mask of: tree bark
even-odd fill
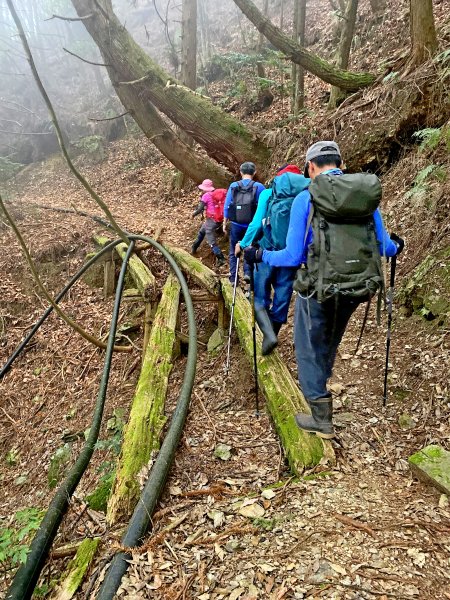
[[[331,443],[303,431],[298,428],[295,422],[295,414],[300,411],[310,413],[309,408],[296,383],[290,374],[280,355],[276,350],[270,356],[260,356],[261,338],[259,329],[257,334],[258,356],[258,379],[260,388],[265,395],[267,408],[272,418],[291,469],[298,477],[306,468],[310,468],[321,462],[331,464],[335,463],[335,456]],[[234,318],[235,327],[246,355],[253,364],[253,350],[251,320],[251,307],[242,290],[238,289],[236,295]],[[222,278],[221,283],[226,306],[230,309],[233,296],[233,288],[228,280]]]
[[[269,150],[256,134],[248,129],[241,123],[212,104],[210,100],[196,94],[172,78],[139,47],[119,21],[113,11],[110,0],[104,0],[102,5],[96,0],[71,0],[79,16],[92,14],[91,18],[84,20],[83,23],[100,49],[105,64],[111,65],[108,69],[113,84],[127,110],[131,99],[143,109],[146,104],[151,103],[182,129],[189,134],[206,150],[209,155],[220,163],[235,171],[239,165],[250,157],[263,169],[269,157]],[[141,125],[135,110],[136,121]],[[202,172],[206,175],[205,167]]]
[[[375,75],[368,73],[354,73],[340,69],[310,52],[286,35],[267,18],[262,14],[251,0],[234,0],[235,3],[255,26],[276,48],[282,52],[292,61],[302,66],[308,71],[317,76],[324,81],[337,86],[348,91],[355,91],[361,88],[371,85],[376,79]]]
[[[410,24],[411,46],[411,54],[410,65],[417,66],[428,60],[436,52],[438,45],[433,13],[433,5],[432,0],[410,0]]]
[[[180,284],[174,275],[170,274],[163,289],[163,294],[154,321],[142,365],[141,371],[124,436],[112,493],[108,502],[107,519],[108,524],[114,524],[123,519],[130,517],[140,496],[139,473],[148,464],[153,451],[159,450],[159,438],[166,419],[164,415],[164,408],[169,376],[172,369],[172,358],[175,340],[175,331],[179,304]]]
[[[197,73],[197,0],[183,0],[182,5],[182,52],[181,75],[181,83],[194,91],[196,89]]]
[[[300,65],[293,63],[292,68],[292,98],[291,111],[294,116],[297,116],[299,111],[304,108],[304,82],[305,72],[304,68]],[[306,5],[306,0],[295,0],[294,9],[294,40],[302,46],[304,45],[305,35]]]
[[[348,69],[352,42],[355,28],[358,6],[358,0],[348,0],[344,15],[339,46],[337,54],[337,59],[336,63],[339,68],[344,69]],[[335,108],[339,100],[345,95],[345,91],[334,85],[331,90],[329,105],[329,108]]]

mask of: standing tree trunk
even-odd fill
[[[342,27],[336,63],[339,68],[347,69],[349,65],[350,53],[355,27],[358,7],[358,0],[348,0],[345,12],[343,17],[344,21]],[[339,100],[345,96],[345,92],[346,91],[336,86],[332,86],[329,103],[329,108],[335,108]]]
[[[263,33],[259,31],[259,36],[257,48],[257,52],[260,56],[263,51],[265,39]],[[259,78],[265,78],[265,73],[264,66],[262,61],[257,61],[257,73]],[[268,14],[268,4],[269,4],[268,0],[264,0],[263,7],[263,13],[266,18]]]
[[[192,90],[196,90],[197,74],[197,0],[183,0],[182,5],[182,53],[181,76],[181,82]]]
[[[262,14],[251,0],[233,0],[234,2],[254,25],[276,48],[282,52],[292,61],[302,66],[308,71],[317,76],[325,82],[338,86],[348,91],[356,91],[361,88],[371,85],[376,80],[375,75],[368,73],[355,73],[340,69],[310,52],[286,35],[267,18]]]
[[[103,0],[102,4],[97,0],[71,0],[80,18],[84,16],[83,23],[99,48],[113,84],[125,107],[133,110],[133,116],[141,128],[145,129],[145,107],[148,103],[150,111],[153,105],[177,125],[192,136],[206,151],[211,158],[226,166],[234,172],[240,164],[251,157],[263,173],[269,157],[269,151],[256,132],[249,130],[239,121],[212,104],[209,99],[194,93],[171,77],[158,65],[154,62],[132,38],[112,10],[111,0]],[[139,113],[131,107],[130,102],[139,106]],[[208,169],[203,166],[204,177],[209,177]]]
[[[433,5],[432,0],[410,0],[410,24],[411,46],[411,51],[410,66],[418,66],[430,58],[436,52],[438,45],[433,13]]]
[[[300,110],[304,108],[304,84],[305,72],[304,68],[300,65],[293,63],[292,68],[292,96],[291,111],[294,116],[297,116]],[[304,46],[305,36],[306,4],[306,0],[294,0],[294,40],[300,44],[300,46]]]
[[[182,7],[181,61],[181,82],[191,90],[195,90],[197,82],[197,0],[182,0]],[[176,187],[180,189],[184,188],[186,184],[186,174],[181,171],[176,178]],[[182,141],[192,148],[193,140],[190,135],[179,129],[178,133]]]

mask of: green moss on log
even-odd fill
[[[133,254],[129,259],[127,276],[129,274],[134,282],[135,286],[143,297],[147,299],[154,299],[156,282],[155,278],[150,270],[140,259],[137,255]],[[93,239],[97,248],[102,248],[106,245],[111,242],[110,238],[103,236],[95,236]],[[116,246],[115,251],[122,260],[125,256],[127,248],[125,244],[121,243]]]
[[[103,262],[98,261],[87,270],[82,277],[84,283],[90,287],[97,288],[102,288],[104,284],[104,269]],[[85,262],[88,262],[96,253],[88,253],[85,258]]]
[[[175,331],[179,305],[180,285],[175,276],[171,274],[168,278],[154,319],[149,341],[145,354],[131,409],[129,420],[124,433],[124,438],[111,497],[108,503],[107,518],[108,523],[113,524],[130,516],[140,496],[139,473],[149,462],[152,452],[158,449],[160,434],[166,419],[164,415],[164,406],[169,376],[172,368],[172,357],[174,349]]]
[[[98,486],[93,493],[86,496],[86,501],[91,509],[98,511],[106,513],[108,500],[110,496],[111,491],[114,480],[114,472],[109,475],[104,477],[101,481]]]
[[[418,452],[410,456],[408,460],[412,471],[415,476],[426,483],[432,485],[444,493],[450,496],[450,453],[442,447],[437,445],[429,445]]]
[[[91,539],[86,539],[81,543],[73,560],[69,564],[65,572],[62,577],[62,582],[54,596],[54,600],[70,600],[76,593],[82,582],[96,552],[100,542],[100,538],[95,538]]]
[[[295,422],[295,414],[299,412],[310,412],[308,406],[297,385],[277,351],[268,356],[260,356],[261,338],[259,329],[257,333],[258,357],[258,379],[260,387],[266,399],[268,409],[271,415],[292,471],[299,477],[306,468],[310,468],[322,461],[332,465],[335,461],[335,457],[331,443],[299,429]],[[234,316],[234,324],[240,340],[249,360],[253,363],[253,349],[251,323],[251,306],[240,289],[237,290]],[[225,304],[229,310],[231,306],[233,290],[232,286],[228,280],[222,278],[221,283]]]
[[[411,313],[415,312],[429,320],[438,319],[439,324],[444,324],[450,322],[450,246],[435,254],[427,256],[416,268],[401,289],[398,297],[399,301],[405,305]]]
[[[191,277],[199,284],[210,292],[213,296],[219,296],[220,290],[219,278],[216,273],[204,265],[201,261],[194,257],[184,250],[171,246],[165,245],[166,249],[170,252],[182,270]]]

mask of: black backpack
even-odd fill
[[[375,294],[384,290],[384,284],[379,247],[376,237],[373,214],[380,204],[382,192],[380,182],[375,175],[362,173],[335,176],[327,174],[318,175],[309,188],[311,196],[311,209],[308,219],[305,237],[305,242],[311,224],[313,231],[313,241],[308,248],[307,267],[299,269],[294,286],[295,290],[305,295],[315,294],[319,302],[341,295],[361,301],[367,301]]]
[[[232,201],[228,208],[228,218],[232,221],[243,225],[247,225],[251,222],[256,211],[257,203],[256,195],[257,189],[254,180],[247,184],[240,180],[236,185],[231,188]]]

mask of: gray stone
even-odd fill
[[[428,484],[431,484],[445,494],[450,496],[450,452],[438,445],[429,445],[418,452],[410,456],[408,460],[409,464],[414,475],[419,479]]]

